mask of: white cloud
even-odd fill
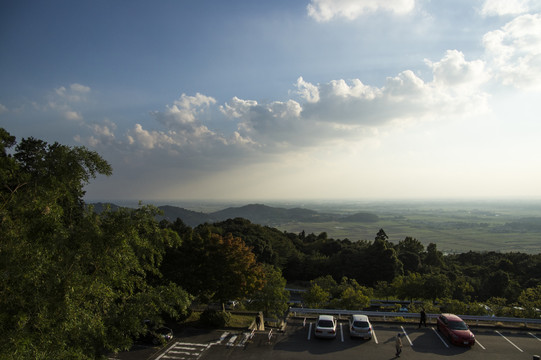
[[[311,2],[307,7],[308,15],[316,20],[321,22],[328,21],[336,17],[341,17],[350,20],[355,19],[364,14],[374,12],[380,10],[386,11],[402,15],[411,12],[415,6],[415,0],[387,0],[383,1],[379,0],[311,0]]]
[[[91,91],[90,87],[76,83],[70,85],[70,89],[74,92],[79,93],[88,93]]]
[[[0,114],[8,111],[8,109],[5,105],[1,104],[0,105]]]
[[[127,138],[130,145],[135,145],[143,147],[145,149],[163,148],[168,145],[175,144],[175,140],[174,139],[175,133],[173,132],[166,133],[158,131],[152,131],[144,130],[140,124],[136,124],[132,130],[128,132]]]
[[[302,119],[313,119],[319,122],[326,122],[335,124],[334,128],[341,128],[335,125],[349,125],[360,129],[368,127],[383,127],[393,123],[406,121],[443,118],[472,111],[485,111],[487,96],[480,87],[489,79],[482,60],[466,61],[463,54],[457,51],[448,51],[443,59],[434,63],[427,61],[427,65],[433,70],[433,80],[427,83],[408,69],[393,77],[387,78],[384,86],[380,88],[365,85],[358,79],[347,81],[341,79],[318,85],[320,100],[316,102],[303,104]]]
[[[75,111],[73,111],[69,110],[71,111],[66,111],[64,112],[64,116],[67,120],[82,121],[83,119],[82,115],[79,113]]]
[[[529,0],[485,0],[485,1],[481,10],[481,14],[484,16],[496,16],[515,15],[524,13],[529,10]]]
[[[198,93],[194,96],[189,96],[184,94],[170,106],[167,106],[167,110],[164,112],[155,112],[158,121],[171,128],[194,129],[197,117],[203,113],[208,107],[217,101],[213,98]]]
[[[79,102],[86,101],[86,95],[90,93],[91,91],[90,87],[75,83],[70,85],[68,90],[66,87],[62,86],[56,89],[55,88],[55,92],[59,98],[70,103],[75,103]]]
[[[486,34],[483,38],[486,54],[497,77],[506,85],[511,85],[521,88],[539,88],[541,85],[541,14],[529,14],[519,16],[508,23],[498,30],[492,31]]]
[[[251,108],[257,106],[257,101],[251,100],[246,100],[240,99],[236,96],[231,99],[230,103],[226,103],[222,106],[220,106],[220,111],[225,115],[230,118],[240,118],[244,116],[249,112]]]
[[[253,100],[243,100],[235,97],[228,103],[220,107],[221,112],[228,117],[239,119],[238,125],[238,133],[243,137],[259,143],[260,145],[272,148],[277,144],[284,143],[288,143],[292,137],[298,137],[298,133],[302,108],[300,104],[296,101],[291,99],[284,102],[276,101],[266,104],[259,104]]]
[[[304,81],[305,80],[301,77],[300,76],[297,80],[296,84],[298,91],[297,89],[297,94],[299,94],[303,99],[309,103],[311,103],[318,102],[320,98],[319,95],[319,91],[318,87],[314,85]]]
[[[485,63],[481,60],[466,61],[463,53],[457,50],[448,50],[444,58],[437,62],[433,63],[427,60],[424,61],[432,68],[434,78],[434,85],[441,87],[445,87],[463,92],[477,91],[478,87],[489,80],[490,75],[485,67]]]

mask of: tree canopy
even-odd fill
[[[106,353],[128,348],[136,336],[145,330],[143,320],[149,318],[159,320],[164,313],[175,317],[186,310],[191,296],[175,284],[164,282],[158,269],[167,248],[178,246],[180,239],[174,231],[160,228],[155,220],[156,209],[148,206],[133,210],[105,211],[99,215],[84,206],[84,186],[99,174],[110,175],[112,170],[109,164],[96,153],[81,147],[70,147],[56,143],[51,145],[33,138],[24,139],[16,145],[13,153],[7,153],[17,142],[6,130],[0,129],[0,160],[2,164],[0,176],[0,317],[2,324],[0,331],[0,358],[21,359],[75,359],[98,358]]]

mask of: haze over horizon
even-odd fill
[[[541,2],[537,0],[460,0],[432,2],[428,0],[394,0],[214,1],[46,1],[7,1],[0,3],[0,126],[18,138],[32,137],[95,150],[113,166],[113,176],[94,179],[87,188],[87,200],[211,199],[227,201],[329,199],[541,199],[541,120]]]

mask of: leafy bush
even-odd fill
[[[201,315],[199,319],[201,325],[210,327],[219,328],[225,327],[229,321],[231,317],[230,313],[223,311],[218,311],[210,309],[206,309]]]

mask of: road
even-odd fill
[[[375,335],[372,340],[350,339],[346,321],[340,321],[336,339],[326,340],[313,338],[313,320],[305,322],[301,319],[289,321],[284,333],[272,333],[269,340],[268,332],[255,334],[250,338],[250,332],[225,330],[182,334],[149,358],[156,360],[188,360],[195,359],[208,360],[223,359],[240,360],[255,359],[259,360],[272,359],[332,359],[341,360],[365,358],[370,359],[394,359],[394,339],[399,332],[403,335],[403,351],[400,359],[466,359],[470,360],[497,359],[507,360],[532,359],[534,355],[541,355],[541,331],[515,330],[471,327],[476,336],[477,344],[471,348],[465,348],[452,345],[437,332],[434,326],[419,329],[414,324],[384,323],[373,323]]]

